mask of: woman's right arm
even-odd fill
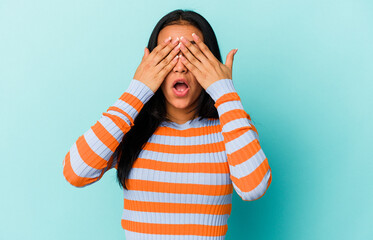
[[[127,89],[118,100],[103,113],[100,118],[91,128],[78,138],[67,153],[63,162],[63,174],[67,181],[74,186],[79,187],[83,187],[98,181],[103,175],[107,171],[115,166],[118,156],[118,147],[126,133],[130,130],[134,123],[134,120],[141,110],[146,102],[154,95],[154,92],[144,83],[133,78]]]
[[[63,175],[69,183],[77,187],[83,187],[98,181],[106,171],[114,167],[120,156],[118,156],[118,147],[124,136],[131,128],[134,124],[134,120],[141,110],[146,102],[153,96],[164,80],[167,75],[177,63],[177,54],[181,49],[176,46],[179,40],[178,38],[171,42],[171,38],[167,38],[150,52],[149,49],[145,48],[143,57],[128,88],[116,102],[104,112],[99,120],[72,145],[63,162]]]

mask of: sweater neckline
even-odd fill
[[[195,124],[200,118],[200,116],[194,119],[188,120],[188,121],[182,124],[179,124],[175,122],[170,121],[172,122],[163,121],[165,122],[163,123],[167,126],[168,126],[178,129],[186,129],[191,128],[194,124],[195,126]],[[191,121],[193,120],[193,122]]]

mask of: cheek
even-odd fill
[[[170,78],[169,80],[167,75],[166,77],[162,83],[161,84],[160,88],[162,89],[163,93],[168,90],[171,83],[171,79]]]
[[[195,88],[195,93],[194,94],[195,98],[198,98],[201,94],[203,89],[202,88],[199,84],[199,87],[198,84]]]
[[[160,88],[164,95],[165,95],[165,90],[166,84],[165,86],[165,81],[163,81],[160,87]]]

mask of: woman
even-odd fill
[[[121,223],[128,239],[224,239],[227,231],[227,223],[231,210],[233,187],[244,201],[251,201],[262,197],[270,185],[272,177],[268,161],[259,144],[257,132],[249,116],[244,110],[232,81],[232,69],[234,49],[227,55],[226,63],[222,64],[216,37],[209,23],[200,15],[192,11],[175,10],[164,16],[155,27],[153,31],[141,62],[128,88],[121,96],[86,133],[79,137],[65,157],[63,173],[68,182],[77,187],[84,187],[97,181],[111,168],[117,169],[117,180],[124,189],[124,207]]]

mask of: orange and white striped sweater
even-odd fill
[[[124,207],[121,222],[127,240],[224,240],[228,228],[227,222],[231,212],[233,188],[244,201],[256,200],[264,195],[272,180],[271,170],[266,157],[259,143],[258,133],[244,109],[231,79],[222,79],[210,85],[205,91],[213,98],[220,119],[198,117],[183,124],[163,121],[143,148],[133,166],[126,183],[129,190],[124,190]],[[120,158],[117,149],[123,138],[133,125],[134,120],[144,105],[154,94],[148,86],[133,78],[128,88],[117,101],[104,112],[99,120],[72,145],[63,162],[63,175],[72,186],[83,187],[98,181],[108,169],[119,167],[117,163]]]

